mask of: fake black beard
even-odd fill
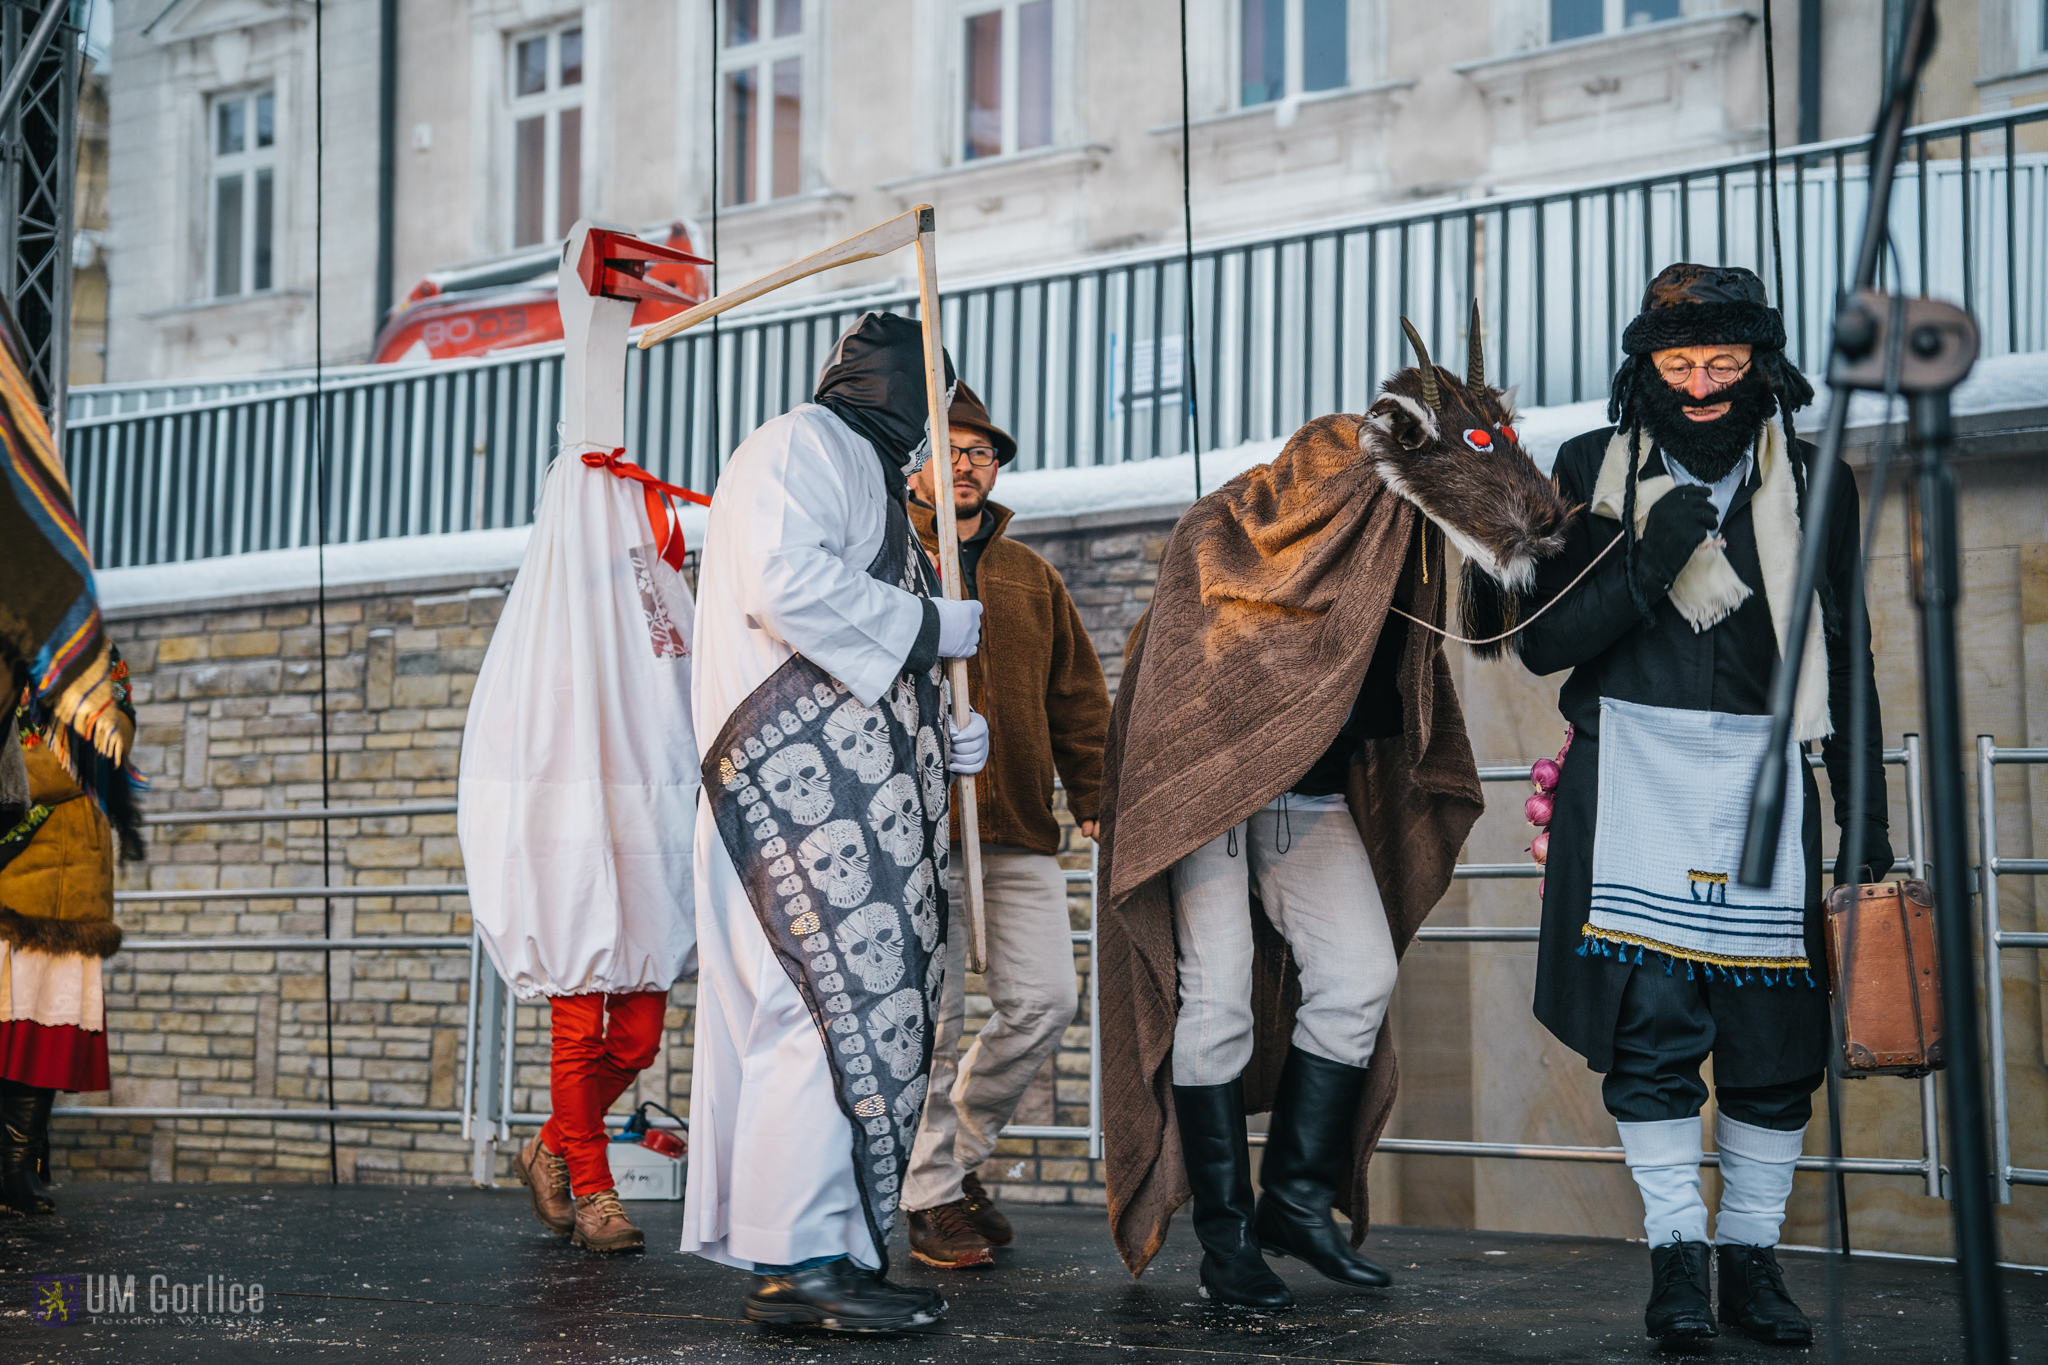
[[[1754,367],[1742,379],[1712,395],[1708,403],[1697,403],[1688,395],[1667,385],[1653,370],[1639,392],[1643,427],[1666,454],[1679,462],[1691,475],[1712,484],[1729,474],[1754,445],[1760,426],[1777,410],[1777,398]],[[1726,401],[1732,405],[1719,419],[1698,423],[1685,415],[1686,407],[1715,405]]]

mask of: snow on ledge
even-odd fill
[[[1004,474],[995,494],[1022,521],[1185,504],[1196,497],[1195,460],[1180,455],[1113,465]],[[103,609],[114,610],[315,588],[321,577],[318,555],[311,548],[260,552],[184,563],[102,571],[95,575]],[[329,588],[515,570],[523,558],[530,527],[405,537],[329,546],[325,552],[325,581]],[[2024,354],[1983,358],[1952,398],[1955,416],[2048,407],[2048,355]],[[1606,398],[1521,411],[1518,431],[1534,462],[1547,474],[1562,443],[1575,435],[1607,425]],[[1272,438],[1202,455],[1201,490],[1205,492],[1278,454],[1285,441]],[[1886,418],[1883,395],[1857,394],[1851,403],[1851,429],[1876,425]],[[1801,434],[1816,436],[1825,424],[1830,395],[1818,381],[1815,404],[1798,415]],[[697,544],[704,534],[705,509],[682,505],[677,512],[688,544]]]

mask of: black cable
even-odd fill
[[[1773,298],[1781,311],[1788,311],[1784,295],[1784,273],[1779,200],[1777,89],[1775,77],[1774,36],[1771,0],[1763,0],[1763,26],[1766,81],[1768,142],[1768,167],[1773,268],[1775,284]]]
[[[718,0],[710,0],[708,7],[710,22],[710,130],[711,140],[710,197],[711,233],[710,297],[715,298],[719,291],[719,212],[721,203],[719,106],[720,88]],[[710,447],[709,474],[711,486],[714,491],[723,457],[721,447],[721,317],[715,314],[711,320],[710,357],[710,396],[709,425]]]
[[[330,782],[326,605],[324,554],[327,527],[328,499],[323,349],[324,241],[324,0],[315,0],[315,171],[314,314],[315,342],[312,420],[319,505],[316,520],[316,623],[319,687],[321,779],[322,812],[331,809]],[[323,948],[324,1039],[327,1106],[330,1112],[336,1108],[333,1035],[332,945]],[[332,845],[329,819],[322,815],[322,887],[333,886]],[[327,1123],[331,1184],[338,1184],[338,1144],[335,1122]],[[323,938],[332,938],[333,896],[323,896]]]
[[[1891,454],[1890,426],[1899,392],[1904,326],[1904,297],[1894,297],[1888,331],[1885,370],[1885,416],[1873,454],[1870,500],[1861,526],[1853,601],[1845,604],[1846,649],[1851,663],[1850,703],[1846,729],[1849,737],[1849,793],[1842,830],[1841,860],[1853,886],[1861,882],[1868,810],[1869,755],[1863,741],[1872,699],[1868,676],[1861,663],[1869,647],[1869,623],[1863,585],[1867,578],[1870,549],[1886,494],[1886,483]],[[1831,1365],[1840,1365],[1844,1358],[1841,1267],[1851,1254],[1845,1172],[1839,1168],[1844,1156],[1841,1116],[1842,1090],[1838,1064],[1846,1035],[1846,993],[1831,982],[1830,1023],[1830,1055],[1826,1078],[1829,1113],[1829,1154],[1836,1167],[1830,1187],[1831,1223],[1839,1235],[1839,1255],[1826,1258],[1830,1314],[1829,1350]],[[1845,924],[1846,937],[1840,957],[1845,969],[1855,961],[1856,915],[1852,911]],[[1896,246],[1887,233],[1887,245],[1896,260]]]
[[[1189,62],[1186,0],[1179,0],[1182,113],[1181,123],[1183,187],[1184,262],[1186,315],[1182,362],[1192,440],[1196,498],[1202,496],[1201,446],[1194,346],[1195,314],[1195,279],[1192,249]]]

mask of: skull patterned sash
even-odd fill
[[[819,1027],[841,1109],[852,1125],[853,1158],[865,1212],[882,1264],[923,1107],[945,960],[947,912],[943,882],[948,836],[948,784],[944,689],[939,666],[900,676],[877,706],[867,707],[817,665],[798,654],[778,669],[736,709],[706,753],[704,780],[717,828],[764,930]],[[901,504],[891,501],[882,547],[867,572],[921,597],[936,587]]]

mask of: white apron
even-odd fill
[[[1768,747],[1771,717],[1672,709],[1605,698],[1601,700],[1598,813],[1593,856],[1591,913],[1583,932],[1591,951],[1639,956],[1645,951],[1730,972],[1740,981],[1754,968],[1770,974],[1809,967],[1803,933],[1807,872],[1802,836],[1804,815],[1803,754],[1788,742],[1785,806],[1771,887],[1742,887],[1738,875],[1747,828],[1749,800],[1760,759]]]

